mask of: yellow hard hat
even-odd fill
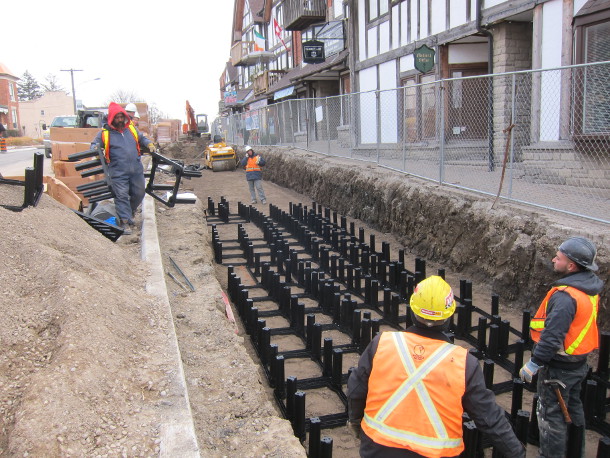
[[[436,321],[445,320],[451,317],[455,311],[456,305],[452,289],[448,283],[439,276],[430,276],[417,285],[410,299],[410,306],[413,312],[418,316],[425,319]]]

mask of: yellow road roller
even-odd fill
[[[215,172],[220,171],[234,171],[237,166],[237,157],[234,150],[231,146],[227,146],[225,142],[220,139],[215,139],[220,141],[210,144],[206,148],[203,155],[204,159],[204,167]]]

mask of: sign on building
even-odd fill
[[[324,43],[320,41],[316,40],[310,40],[302,43],[303,50],[303,61],[307,63],[314,64],[321,63],[325,61],[324,48]]]
[[[414,50],[414,65],[416,69],[422,73],[426,73],[430,71],[434,66],[435,60],[435,51],[424,44],[418,48]]]

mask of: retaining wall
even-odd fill
[[[317,202],[351,218],[359,219],[379,231],[390,232],[415,255],[440,263],[475,280],[491,281],[494,292],[500,295],[503,302],[520,309],[529,306],[536,308],[556,276],[553,272],[551,260],[559,244],[566,238],[573,235],[585,236],[593,240],[598,248],[599,275],[606,284],[600,302],[599,322],[602,329],[610,329],[609,293],[609,231],[606,225],[501,201],[492,209],[493,198],[421,180],[367,163],[309,153],[302,150],[263,146],[256,149],[268,160],[264,172],[264,179],[306,195]]]

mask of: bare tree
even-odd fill
[[[66,92],[66,90],[61,86],[57,80],[57,76],[53,74],[48,74],[45,78],[45,83],[41,84],[42,88],[45,92],[60,91]]]
[[[148,108],[149,114],[149,120],[151,125],[159,122],[159,120],[168,118],[168,115],[160,110],[159,109],[154,102],[149,104]]]
[[[120,89],[113,92],[105,103],[107,106],[110,102],[121,103],[125,103],[136,102],[140,101],[138,96],[134,92]]]

